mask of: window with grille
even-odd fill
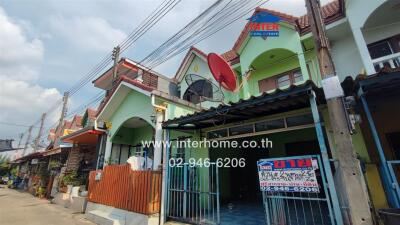
[[[296,68],[296,69],[286,72],[282,74],[267,78],[258,81],[259,87],[260,92],[265,92],[273,90],[277,88],[281,88],[289,86],[301,81],[303,81],[303,76],[301,72],[300,68]]]

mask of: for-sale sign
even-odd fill
[[[311,158],[292,158],[284,159],[269,159],[261,160],[257,162],[258,168],[260,187],[261,191],[282,192],[298,192],[319,193],[319,187],[315,172],[318,168],[318,160]]]

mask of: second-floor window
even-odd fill
[[[296,83],[303,80],[303,77],[300,68],[299,68],[292,70],[279,75],[263,79],[258,81],[259,87],[260,92],[264,92],[276,89],[277,88],[282,88]]]
[[[383,40],[382,40],[369,44],[368,43],[368,48],[371,58],[374,59],[389,55],[400,52],[400,36],[399,34]]]

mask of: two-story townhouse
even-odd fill
[[[207,65],[207,55],[193,47],[185,57],[175,77],[181,99],[203,107],[200,112],[170,100],[158,99],[166,105],[166,122],[162,125],[167,132],[166,140],[201,140],[205,137],[209,140],[235,140],[240,143],[250,140],[258,141],[267,138],[273,142],[273,147],[263,151],[253,151],[246,148],[192,147],[171,146],[163,156],[166,163],[167,178],[163,184],[163,198],[165,202],[162,214],[166,219],[194,223],[247,224],[245,222],[264,223],[266,218],[268,222],[334,224],[350,223],[351,215],[341,194],[340,181],[335,176],[336,165],[328,162],[335,162],[335,147],[321,82],[318,61],[307,15],[296,17],[266,9],[257,8],[255,12],[267,12],[281,18],[279,37],[250,37],[247,24],[231,50],[221,55],[231,66],[236,75],[238,89],[231,91],[221,90],[225,97],[222,105],[208,100],[213,98],[209,91],[198,91],[210,80],[216,83]],[[322,13],[330,43],[337,74],[348,96],[357,96],[357,88],[363,83],[376,83],[379,76],[394,88],[387,96],[381,95],[374,100],[391,107],[393,111],[384,113],[376,112],[375,117],[380,117],[380,138],[384,137],[384,127],[390,124],[382,118],[393,118],[397,109],[398,101],[393,93],[397,83],[396,73],[390,70],[388,75],[382,76],[382,67],[387,66],[394,68],[398,67],[398,3],[394,1],[377,1],[371,4],[355,1],[334,1],[322,7]],[[261,193],[256,163],[262,160],[279,160],[283,157],[311,157],[322,158],[317,175],[320,189],[312,195],[313,201],[309,204],[310,196],[304,198],[303,193],[289,193],[284,191],[277,196]],[[373,145],[380,140],[375,131],[369,131],[371,117],[365,107],[360,116],[365,119],[351,125],[353,146],[361,162],[369,193],[376,209],[388,207],[385,192],[392,207],[396,207],[392,200],[398,186],[396,180],[392,178],[388,183],[394,187],[390,191],[385,184],[387,174],[383,173],[381,182],[382,167],[387,167],[379,152],[379,144]],[[391,149],[391,160],[395,157],[397,124],[392,122],[390,132],[391,141],[383,145]],[[206,158],[213,162],[224,160],[230,167],[219,168],[216,164],[208,164],[208,168],[194,164]],[[241,169],[233,168],[230,163],[243,158],[247,166]],[[193,82],[192,74],[200,75],[205,80]],[[360,198],[369,199],[366,189],[359,192]],[[363,80],[359,74],[373,75]],[[343,85],[350,80],[351,86]],[[375,87],[370,96],[377,92]],[[392,161],[390,166],[398,162]],[[398,171],[392,169],[392,174]]]
[[[346,12],[346,19],[339,28],[345,29],[336,39],[333,33],[331,38],[333,57],[338,74],[343,81],[345,76],[351,76],[353,80],[354,92],[358,105],[358,113],[362,116],[358,124],[361,131],[369,157],[365,157],[366,168],[371,173],[366,177],[370,190],[384,189],[384,193],[376,190],[371,196],[376,209],[388,207],[400,208],[399,169],[398,142],[400,131],[400,124],[394,118],[400,113],[398,95],[400,57],[400,21],[399,12],[400,2],[393,0],[374,1],[367,4],[363,1],[354,0],[345,2]],[[364,74],[369,76],[356,76],[359,74]]]
[[[160,168],[162,156],[162,146],[150,145],[144,145],[144,141],[162,140],[162,131],[161,124],[164,118],[164,112],[156,106],[151,94],[154,91],[168,95],[175,95],[176,86],[172,80],[127,58],[121,58],[115,69],[117,76],[113,78],[114,67],[110,68],[92,82],[95,87],[105,90],[106,96],[97,110],[96,119],[93,125],[95,130],[104,131],[97,143],[99,147],[97,166],[98,170],[90,172],[88,203],[86,213],[88,219],[94,221],[107,221],[115,223],[134,223],[143,220],[143,224],[158,223],[158,218],[155,214],[159,212],[160,202],[161,173]]]

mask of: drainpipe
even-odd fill
[[[167,109],[167,107],[162,105],[157,105],[155,102],[155,97],[152,93],[151,98],[151,103],[153,107],[160,109],[164,111],[168,110]]]
[[[103,166],[102,170],[105,167],[108,162],[108,158],[110,157],[111,153],[111,149],[112,145],[110,141],[109,142],[108,132],[106,129],[102,129],[98,127],[97,120],[96,118],[94,121],[94,130],[100,131],[104,132],[105,136],[104,134],[101,139],[101,144],[99,148],[99,153],[97,161],[96,170],[100,169],[98,167],[100,160],[101,152],[103,152],[103,146],[106,148],[104,150],[103,161]],[[106,145],[105,146],[104,145],[104,141],[106,141]]]
[[[383,183],[385,190],[386,194],[387,192],[389,202],[391,203],[393,207],[398,208],[400,207],[400,201],[398,196],[396,195],[395,190],[397,188],[390,175],[388,165],[379,137],[371,112],[370,112],[366,98],[361,86],[358,94],[361,100],[363,108],[367,118],[373,138],[377,149],[381,164],[381,174],[383,177]]]
[[[159,225],[164,225],[168,211],[167,205],[169,201],[168,195],[167,186],[169,183],[169,172],[168,167],[170,151],[170,144],[169,146],[170,140],[170,130],[167,129],[164,133],[164,142],[166,143],[165,148],[163,152],[162,176],[161,197],[160,208],[159,221]]]
[[[155,102],[155,97],[152,93],[151,98],[151,105],[155,108],[156,112],[156,121],[155,140],[154,153],[153,170],[157,170],[159,165],[163,165],[162,166],[162,178],[160,206],[159,220],[159,224],[164,224],[166,217],[165,209],[166,199],[166,187],[168,178],[167,177],[167,167],[169,151],[169,146],[165,145],[164,151],[162,151],[163,146],[162,142],[163,140],[166,144],[169,139],[169,133],[168,129],[163,135],[162,123],[164,119],[164,115],[167,109],[167,107],[163,105],[157,105]],[[163,158],[163,163],[161,164],[161,158]]]
[[[162,122],[163,124],[165,110],[167,109],[165,106],[161,105],[157,105],[155,102],[155,96],[151,94],[151,103],[154,108],[155,108],[156,114],[155,136],[154,154],[153,165],[153,170],[158,170],[162,160],[162,141],[163,137]]]

